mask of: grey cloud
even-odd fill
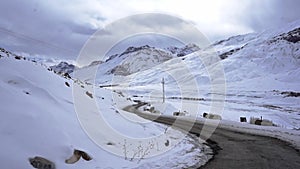
[[[298,0],[255,0],[251,2],[253,3],[249,3],[248,6],[245,11],[242,11],[236,18],[236,20],[240,23],[251,28],[255,31],[259,32],[265,29],[274,28],[283,26],[288,23],[300,19],[299,11],[300,5],[300,1]]]
[[[1,2],[0,11],[0,45],[13,51],[18,52],[23,52],[34,55],[47,55],[53,57],[62,57],[70,59],[74,59],[78,54],[81,48],[90,35],[96,31],[91,25],[80,23],[76,23],[76,16],[72,16],[67,13],[63,13],[63,6],[58,6],[54,8],[42,1],[32,0],[25,1],[21,0],[9,0]]]

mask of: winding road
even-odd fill
[[[238,132],[220,127],[219,125],[212,135],[207,141],[208,145],[214,150],[214,156],[208,163],[201,167],[201,169],[296,169],[300,168],[300,152],[285,142],[278,139],[269,137],[249,134]],[[192,128],[187,128],[191,122],[186,119],[177,118],[172,116],[159,116],[142,112],[137,109],[146,103],[141,102],[135,105],[127,106],[123,110],[136,114],[146,119],[167,125],[171,125],[180,129],[185,130],[193,134],[199,135],[203,128],[203,122],[197,120],[194,124]]]

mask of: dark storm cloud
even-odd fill
[[[64,13],[64,6],[56,6],[54,7],[44,2],[36,0],[29,0],[25,1],[21,0],[9,0],[1,2],[0,11],[0,45],[16,52],[23,52],[36,55],[48,55],[54,57],[72,58],[76,57],[82,46],[87,39],[95,30],[88,24],[77,23],[75,19],[67,13]]]
[[[299,8],[300,10],[300,1],[298,0],[254,0],[256,1],[251,1],[245,11],[240,11],[240,13],[236,18],[237,21],[241,23],[257,32],[261,31],[265,29],[273,28],[277,28],[285,25],[293,21],[298,20],[300,19]]]

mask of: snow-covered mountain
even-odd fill
[[[99,66],[101,70],[100,72],[107,74],[121,75],[124,76],[129,75],[136,72],[146,70],[166,61],[174,57],[169,52],[162,49],[157,48],[148,46],[149,45],[144,45],[146,46],[134,47],[130,47],[128,48],[123,52],[119,54],[115,54],[111,56],[104,62],[94,62],[88,66]]]
[[[189,44],[182,47],[173,46],[167,47],[163,49],[158,47],[153,47],[148,45],[138,46],[134,47],[134,46],[129,47],[124,51],[114,54],[110,56],[104,61],[93,61],[90,65],[80,68],[76,71],[80,72],[89,71],[86,69],[92,69],[96,67],[98,69],[97,73],[96,82],[99,83],[110,83],[111,79],[115,76],[126,76],[149,69],[150,69],[171,59],[181,57],[189,54],[199,50],[200,49],[197,45],[193,44]],[[85,81],[92,81],[91,77],[88,74]]]
[[[164,66],[172,67],[172,69],[180,69],[180,64],[184,63],[193,71],[192,75],[198,78],[199,83],[207,81],[209,77],[205,78],[204,73],[203,64],[200,59],[209,58],[213,55],[217,54],[221,60],[211,60],[208,66],[212,66],[217,62],[223,63],[226,76],[226,82],[231,84],[240,83],[251,80],[264,77],[261,82],[265,88],[280,88],[280,84],[273,86],[278,83],[286,83],[299,82],[299,59],[300,55],[299,44],[299,24],[294,23],[284,28],[274,30],[270,30],[260,33],[255,33],[231,37],[225,40],[219,41],[204,49],[200,49],[195,45],[188,45],[182,48],[174,47],[166,48],[173,54],[181,56],[185,56],[180,58],[168,55],[162,55],[167,57],[160,59],[152,56],[159,56],[156,48],[146,47],[134,48],[130,48],[120,55],[113,56],[100,66],[99,73],[102,67],[109,67],[111,71],[105,72],[109,74],[119,69],[121,75],[129,75],[136,72],[133,76],[141,74],[145,77],[152,77],[157,78],[157,80],[150,78],[140,78],[141,86],[143,83],[148,84],[151,82],[158,83],[161,79],[152,75]],[[253,83],[247,83],[242,86],[251,88]],[[149,64],[151,67],[142,68]],[[199,51],[196,53],[191,53],[194,51]],[[147,59],[140,59],[142,57]],[[150,68],[157,68],[155,69],[148,69]],[[154,60],[148,58],[154,58]],[[148,70],[143,72],[143,70]]]
[[[261,87],[270,88],[274,87],[277,88],[287,87],[286,84],[292,84],[295,82],[299,82],[300,51],[299,50],[300,46],[299,39],[299,29],[300,25],[293,27],[288,26],[283,33],[281,28],[278,32],[274,31],[266,31],[260,34],[250,34],[242,36],[238,36],[218,43],[212,46],[219,54],[222,59],[224,59],[223,64],[225,66],[225,70],[227,83],[246,81],[253,79],[261,78]],[[246,87],[252,87],[246,84],[245,83]]]
[[[82,67],[76,70],[77,73],[82,72],[89,72],[93,69],[97,69],[96,82],[102,84],[106,83],[110,83],[111,79],[115,76],[127,76],[134,73],[146,70],[152,68],[173,58],[178,56],[175,55],[177,54],[173,54],[167,50],[149,46],[148,44],[143,46],[133,47],[134,46],[129,47],[124,51],[114,54],[110,56],[104,61],[94,61],[87,66]],[[88,82],[93,82],[93,78],[91,73],[84,73],[86,78],[81,80]]]
[[[208,47],[187,55],[180,57],[175,57],[150,69],[132,74],[125,78],[115,77],[112,83],[119,85],[119,90],[125,90],[132,95],[148,96],[149,100],[161,97],[161,81],[164,77],[166,88],[166,95],[170,98],[180,98],[182,92],[186,92],[189,97],[194,98],[205,98],[207,101],[196,103],[202,105],[199,110],[189,110],[201,114],[205,111],[209,111],[210,100],[212,96],[211,84],[217,84],[222,81],[218,75],[210,76],[216,69],[216,65],[221,64],[225,73],[226,93],[225,106],[222,114],[223,118],[238,121],[240,116],[253,117],[258,117],[262,116],[273,121],[277,125],[286,127],[300,129],[300,106],[300,101],[299,97],[288,97],[281,93],[289,92],[299,93],[300,89],[300,49],[299,34],[300,20],[290,24],[285,27],[261,32],[235,36],[215,43]],[[193,81],[196,81],[197,87],[191,85]],[[176,104],[174,100],[170,100],[171,104]],[[185,91],[181,87],[185,86]],[[122,86],[126,87],[122,89]]]
[[[147,46],[135,47],[130,47],[124,52],[118,56],[118,65],[110,70],[111,73],[118,75],[127,75],[141,71],[146,70],[166,61],[172,58],[172,55],[163,50],[152,47],[145,45]],[[116,61],[111,61],[114,62]]]

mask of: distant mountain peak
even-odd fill
[[[200,50],[200,47],[193,43],[189,43],[191,44],[188,44],[183,47],[169,46],[171,47],[166,48],[166,50],[170,51],[172,54],[177,56],[180,57],[190,54],[199,50]]]
[[[50,66],[50,67],[55,73],[62,74],[66,74],[64,73],[71,74],[73,72],[76,67],[72,64],[70,64],[64,61],[61,62],[57,65]]]
[[[127,48],[120,56],[122,56],[122,55],[134,52],[145,49],[153,48],[155,47],[151,47],[148,45],[144,45],[142,46],[136,47],[132,46]]]
[[[114,55],[108,59],[106,63],[110,62],[114,64],[113,68],[108,71],[108,73],[110,73],[118,75],[127,75],[148,69],[159,64],[164,62],[174,57],[169,53],[169,52],[159,48],[151,47],[148,45],[143,45],[145,46],[135,47],[131,47],[127,48],[124,52],[119,55],[118,56]]]

